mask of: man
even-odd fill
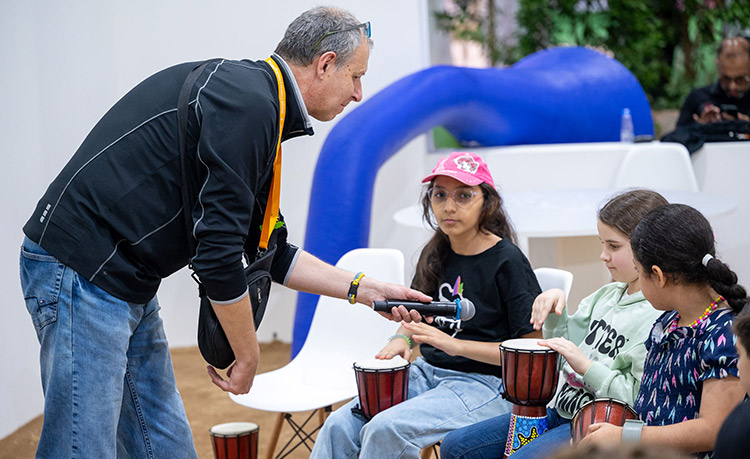
[[[338,8],[312,8],[293,21],[269,61],[211,61],[191,89],[186,143],[188,179],[196,193],[190,232],[198,247],[191,253],[181,198],[181,173],[176,108],[180,89],[196,63],[181,64],[156,73],[130,91],[100,120],[48,189],[24,228],[25,238],[21,254],[21,285],[41,346],[41,369],[45,401],[44,425],[37,452],[37,457],[196,457],[190,429],[177,388],[155,294],[161,279],[192,262],[237,357],[225,378],[209,367],[210,379],[223,390],[236,394],[249,392],[258,366],[259,351],[243,267],[243,252],[253,258],[258,251],[261,225],[271,186],[278,141],[313,133],[309,117],[330,121],[350,103],[362,99],[361,77],[366,73],[370,47],[369,23],[361,24],[351,14]],[[365,277],[356,285],[353,274],[326,264],[287,242],[281,214],[274,234],[276,250],[270,271],[274,280],[298,290],[344,298],[367,304],[379,299],[404,298],[427,301],[431,298],[414,290]],[[417,320],[419,315],[400,306],[389,316],[395,320]],[[287,107],[283,131],[279,132],[281,106]]]
[[[723,40],[718,48],[716,64],[719,77],[716,83],[693,90],[688,96],[681,109],[677,123],[677,127],[686,126],[694,123],[705,124],[727,120],[738,120],[750,121],[750,55],[750,44],[747,39],[740,37],[732,37]]]

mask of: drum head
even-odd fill
[[[536,351],[551,351],[551,349],[547,347],[538,344],[536,343],[542,339],[540,338],[517,338],[519,339],[504,340],[500,345],[501,347],[509,349],[521,350]]]
[[[249,433],[258,430],[259,426],[257,424],[249,422],[232,422],[216,425],[210,428],[210,433],[215,436],[220,437],[234,437],[240,435]]]
[[[386,360],[372,358],[360,360],[354,363],[355,369],[368,370],[380,370],[393,369],[408,366],[409,362],[398,355]]]

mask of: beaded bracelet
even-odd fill
[[[413,347],[411,339],[407,336],[403,334],[395,334],[388,339],[389,342],[397,338],[401,338],[405,339],[410,349]]]
[[[359,284],[361,280],[366,275],[362,272],[358,272],[355,276],[350,285],[348,293],[349,304],[356,304],[356,297]]]

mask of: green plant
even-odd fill
[[[494,1],[468,0],[454,0],[455,12],[443,11],[438,11],[434,13],[438,23],[438,27],[451,33],[455,39],[480,43],[485,49],[492,65],[496,65],[501,60],[501,53],[498,46],[498,40],[495,31],[496,8]]]
[[[723,36],[750,27],[750,0],[520,0],[516,18],[520,28],[518,46],[514,49],[498,47],[494,31],[496,9],[493,0],[454,0],[456,12],[437,12],[438,26],[451,32],[456,39],[476,41],[485,47],[494,66],[498,62],[510,64],[520,57],[548,47],[568,44],[602,47],[611,51],[617,59],[633,73],[642,85],[654,108],[677,107],[692,87],[705,84],[715,79],[714,59],[716,46]]]

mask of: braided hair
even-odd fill
[[[668,204],[654,209],[637,225],[630,238],[632,251],[637,261],[646,268],[640,276],[651,276],[650,267],[656,265],[674,282],[683,282],[689,284],[708,284],[718,293],[723,296],[734,311],[739,312],[747,302],[747,291],[737,283],[738,277],[726,264],[716,257],[716,252],[713,231],[707,219],[696,209],[684,204]]]

